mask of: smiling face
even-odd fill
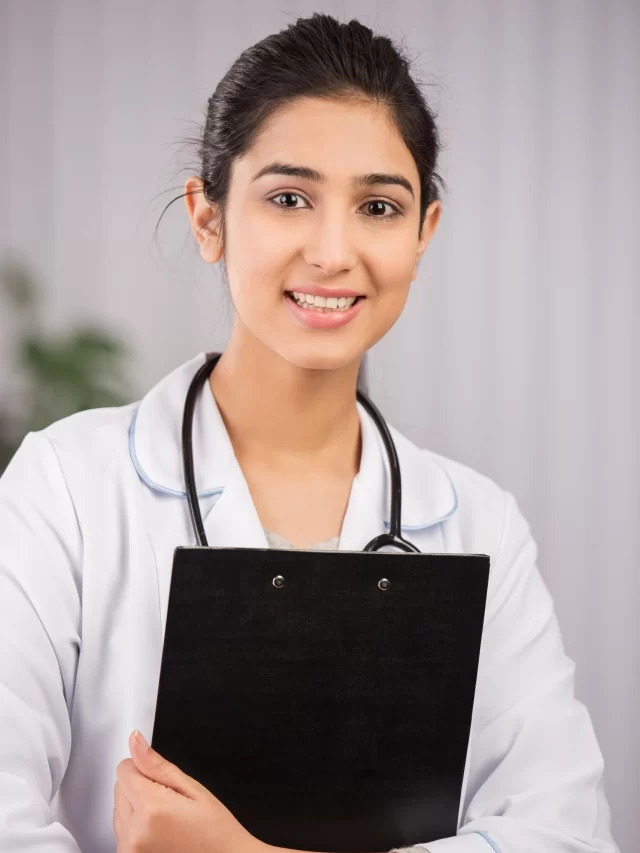
[[[431,203],[419,235],[420,192],[417,165],[385,109],[368,101],[304,98],[277,111],[263,126],[252,149],[233,163],[225,217],[224,256],[235,313],[234,336],[252,338],[290,363],[303,368],[334,370],[358,363],[363,353],[381,339],[399,317],[417,273],[417,264],[436,227],[440,213],[440,202]],[[203,259],[215,263],[224,252],[219,233],[206,226],[213,212],[200,192],[185,198]],[[198,179],[188,180],[187,191],[202,187]]]

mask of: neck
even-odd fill
[[[212,390],[238,459],[254,461],[270,468],[290,466],[295,469],[304,464],[304,471],[323,469],[334,472],[341,471],[352,477],[358,472],[360,460],[360,425],[356,405],[357,363],[335,370],[306,369],[293,365],[266,347],[246,330],[240,333],[235,326],[229,342],[210,378]]]

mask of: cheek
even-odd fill
[[[241,300],[247,295],[266,301],[271,297],[279,295],[284,275],[297,247],[293,239],[295,235],[285,228],[279,227],[274,217],[267,216],[251,207],[244,209],[239,217],[229,217],[227,224],[229,234],[227,264],[232,292]]]
[[[379,241],[374,253],[369,255],[369,265],[371,277],[375,285],[377,299],[388,304],[397,302],[401,309],[407,297],[413,274],[414,266],[413,257],[417,250],[414,242],[409,245],[405,239],[395,241]]]

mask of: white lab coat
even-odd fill
[[[57,853],[114,853],[112,817],[116,765],[128,755],[128,735],[136,727],[151,739],[174,547],[195,544],[184,493],[180,441],[182,413],[187,387],[204,357],[201,353],[165,378],[137,404],[81,412],[27,436],[0,481],[0,850]],[[550,595],[536,567],[536,546],[513,497],[482,475],[458,463],[421,449],[392,429],[402,467],[404,532],[423,552],[482,552],[491,556],[490,582],[458,836],[425,844],[432,853],[613,853],[609,811],[602,785],[603,762],[586,708],[573,697],[574,664],[564,653]],[[194,418],[194,456],[205,529],[210,545],[268,547],[263,530],[209,386],[206,382]],[[353,483],[340,540],[341,550],[358,550],[386,527],[390,492],[384,451],[375,425],[360,406],[363,441],[361,468]]]

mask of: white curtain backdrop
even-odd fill
[[[368,368],[372,395],[390,421],[417,442],[480,469],[516,495],[539,542],[541,570],[554,596],[569,652],[577,663],[577,690],[590,709],[607,764],[606,783],[620,849],[637,850],[640,827],[636,798],[640,787],[640,642],[638,634],[640,526],[639,274],[640,4],[635,0],[383,0],[375,2],[162,0],[3,0],[0,4],[0,254],[10,250],[24,257],[46,291],[44,326],[54,334],[78,322],[98,322],[122,333],[133,349],[132,375],[137,395],[196,351],[223,347],[231,314],[218,277],[193,249],[182,201],[170,207],[153,245],[153,231],[162,206],[183,188],[185,159],[175,141],[194,134],[214,85],[243,48],[301,15],[324,10],[346,20],[352,17],[406,42],[436,107],[446,147],[441,170],[449,185],[441,227],[423,260],[406,312],[387,338],[372,352]],[[0,318],[0,405],[19,392],[11,368],[15,329],[6,311]]]

